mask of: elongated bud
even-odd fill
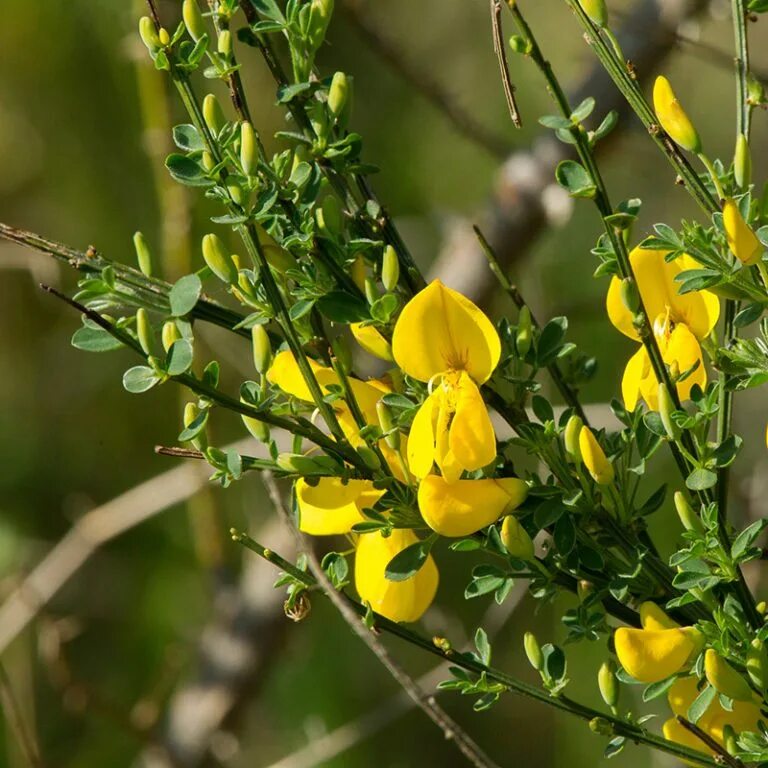
[[[251,176],[255,175],[258,164],[258,155],[256,145],[256,140],[254,128],[250,122],[244,120],[241,125],[240,137],[241,141],[240,156],[242,169],[247,176]]]
[[[376,406],[377,415],[380,427],[385,434],[385,440],[388,446],[394,450],[399,450],[401,442],[400,433],[399,429],[395,428],[394,422],[390,408],[381,399]]]
[[[567,457],[573,463],[578,465],[581,461],[581,453],[579,445],[579,439],[583,424],[582,419],[576,415],[572,415],[567,422],[564,432],[564,444]]]
[[[658,403],[661,420],[667,434],[670,440],[676,441],[680,438],[682,431],[672,417],[672,414],[676,408],[668,389],[663,382],[658,385]]]
[[[682,148],[697,154],[701,152],[701,143],[700,138],[694,126],[678,101],[667,78],[663,76],[658,76],[654,84],[653,97],[654,109],[659,122],[670,138]]]
[[[206,171],[211,172],[216,164],[214,159],[210,152],[206,151],[203,151],[201,158],[202,165]]]
[[[737,138],[734,159],[734,179],[738,187],[745,190],[749,186],[751,179],[751,157],[748,139],[744,134],[739,134]]]
[[[359,345],[366,351],[374,356],[389,362],[393,361],[391,346],[385,337],[372,325],[365,325],[362,323],[353,323],[349,326],[352,334]]]
[[[714,650],[710,648],[705,653],[704,669],[707,680],[718,692],[732,699],[739,701],[750,701],[752,697],[752,690],[746,681],[727,661]]]
[[[256,439],[263,443],[267,443],[270,438],[270,430],[269,425],[259,419],[241,414],[241,419],[248,432]],[[246,402],[242,397],[240,402]]]
[[[621,280],[620,291],[622,302],[627,309],[632,315],[636,315],[639,311],[641,306],[641,297],[636,283],[633,278],[628,277]]]
[[[400,266],[397,253],[393,246],[388,244],[384,250],[382,262],[382,271],[381,276],[384,287],[389,293],[396,289],[399,280],[400,270]]]
[[[768,655],[765,647],[762,641],[755,637],[752,641],[746,652],[746,669],[749,676],[752,681],[761,691],[765,691],[768,681]]]
[[[328,108],[333,117],[338,120],[344,111],[349,95],[349,84],[347,76],[344,72],[336,72],[332,79],[328,94]]]
[[[607,26],[608,14],[605,0],[578,0],[581,8],[595,25],[601,28]]]
[[[161,27],[158,32],[159,39],[162,46],[166,46],[170,44],[171,39],[169,34],[167,30],[163,27]]]
[[[618,682],[616,678],[616,665],[611,659],[603,663],[600,668],[598,674],[598,685],[601,696],[606,704],[613,710],[618,705],[619,691]]]
[[[525,305],[519,310],[517,331],[515,343],[517,352],[520,359],[524,359],[531,347],[532,341],[532,323],[531,314],[529,308]]]
[[[374,471],[375,471],[381,468],[381,462],[376,452],[366,445],[361,445],[356,448],[357,455],[359,455],[366,467]]]
[[[146,355],[151,354],[154,340],[154,334],[149,319],[148,314],[144,308],[139,308],[136,314],[136,326],[137,336],[142,349]]]
[[[334,195],[327,195],[315,212],[315,218],[319,229],[322,233],[331,238],[336,238],[342,233],[344,225],[344,220],[342,210],[338,198]]]
[[[535,551],[533,542],[530,536],[514,515],[507,515],[503,521],[501,531],[501,539],[508,553],[512,557],[528,562],[534,559],[535,555]]]
[[[152,261],[150,249],[144,236],[141,232],[137,231],[133,237],[133,241],[139,268],[144,275],[148,277],[152,277]]]
[[[154,23],[151,18],[147,16],[142,16],[139,21],[139,31],[141,39],[152,55],[161,47],[161,42]]]
[[[334,6],[333,0],[312,0],[311,6],[308,35],[310,41],[315,48],[319,47],[325,36],[333,12]]]
[[[345,374],[349,374],[352,368],[352,357],[351,350],[346,338],[341,336],[337,336],[332,341],[332,349],[337,362]]]
[[[734,255],[745,265],[754,265],[760,260],[764,249],[758,238],[745,221],[736,202],[729,197],[724,203],[722,214],[724,227],[729,248]]]
[[[204,19],[196,0],[184,0],[182,10],[183,21],[189,34],[196,42],[201,39],[206,32],[206,28]]]
[[[524,636],[524,649],[529,662],[534,669],[541,672],[543,665],[543,655],[539,644],[534,634],[530,632],[526,632]]]
[[[374,281],[370,278],[366,278],[365,283],[365,292],[366,298],[369,304],[372,304],[380,298],[378,289]]]
[[[219,133],[226,122],[226,119],[220,105],[218,100],[214,94],[208,94],[204,97],[203,104],[203,116],[206,124],[211,133],[215,135]]]
[[[685,496],[682,492],[678,491],[674,493],[674,503],[679,518],[683,526],[686,530],[704,533],[704,527],[699,518],[690,505]]]
[[[365,261],[362,255],[358,254],[355,258],[350,269],[350,273],[353,281],[359,289],[363,292],[365,291],[366,269]]]
[[[218,52],[223,56],[229,58],[232,54],[233,50],[231,32],[228,30],[223,30],[218,34],[217,46]]]
[[[736,731],[734,730],[733,726],[727,723],[723,728],[723,742],[726,752],[731,755],[736,755],[740,750],[738,744]]]
[[[162,328],[161,337],[163,347],[166,352],[168,352],[174,342],[182,338],[181,334],[175,322],[170,320],[165,322]]]
[[[680,372],[679,363],[675,360],[673,360],[668,367],[670,378],[675,384],[680,376]]]
[[[283,471],[300,474],[304,476],[317,475],[325,475],[334,470],[334,467],[338,472],[338,466],[333,460],[326,456],[320,456],[312,457],[294,453],[280,453],[276,459],[276,463]]]
[[[269,335],[263,325],[254,325],[251,330],[254,365],[259,374],[265,375],[269,369],[272,361],[272,349]]]
[[[238,278],[238,272],[230,255],[227,254],[223,243],[219,237],[215,234],[208,234],[203,237],[202,244],[202,253],[206,264],[219,279],[228,284],[236,283]]]
[[[186,429],[199,417],[200,411],[196,403],[192,402],[188,402],[185,406],[183,414],[183,424]],[[199,450],[204,451],[207,447],[207,438],[204,428],[191,441],[192,445]]]
[[[612,483],[614,479],[614,470],[612,464],[608,461],[602,448],[595,437],[591,429],[585,426],[580,430],[579,441],[579,446],[583,462],[593,479],[599,485],[608,485]]]

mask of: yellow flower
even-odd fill
[[[403,309],[394,330],[392,345],[394,358],[402,370],[411,377],[430,384],[431,392],[419,410],[412,424],[408,452],[409,467],[417,477],[424,478],[432,471],[433,462],[437,464],[447,482],[456,482],[464,470],[477,470],[491,463],[496,455],[495,432],[478,387],[489,379],[499,361],[501,349],[498,334],[487,316],[468,299],[435,280],[412,299]]]
[[[722,657],[713,648],[706,650],[704,667],[707,680],[717,691],[731,699],[739,701],[751,701],[753,697],[752,689],[744,678]]]
[[[660,681],[680,671],[698,651],[701,645],[701,635],[694,627],[679,627],[656,606],[647,606],[644,611],[641,606],[641,629],[623,627],[616,630],[614,641],[617,657],[628,674],[640,682],[651,683]]]
[[[365,325],[361,323],[351,323],[350,329],[354,337],[360,346],[368,353],[376,357],[389,362],[393,361],[391,346],[381,333],[372,325]]]
[[[673,141],[684,149],[698,154],[701,150],[701,143],[700,138],[694,126],[678,101],[667,78],[663,76],[658,76],[655,82],[653,92],[653,102],[655,112],[660,124]]]
[[[524,481],[517,478],[466,480],[461,479],[449,484],[444,477],[432,474],[423,479],[418,488],[418,502],[420,511],[424,519],[433,530],[446,537],[459,537],[469,535],[497,521],[507,511],[518,507],[526,498],[528,489]]]
[[[357,538],[355,561],[355,585],[361,600],[370,603],[375,611],[396,622],[410,622],[418,620],[434,599],[438,582],[438,571],[431,554],[417,573],[403,581],[389,581],[385,575],[385,568],[396,554],[419,540],[410,529],[395,529],[387,539],[377,532],[361,535]],[[303,478],[296,481],[295,490],[299,513],[299,529],[311,535],[349,534],[354,525],[365,520],[361,510],[373,506],[385,492],[374,489],[372,481],[352,479],[346,483],[335,477],[322,477],[315,486],[311,486]]]
[[[630,259],[640,293],[649,318],[664,362],[684,373],[698,362],[696,370],[676,386],[680,400],[688,399],[693,385],[706,386],[707,378],[699,341],[707,337],[719,318],[719,301],[715,295],[705,290],[679,295],[674,277],[686,269],[697,268],[697,263],[685,254],[671,262],[665,260],[665,252],[637,247],[631,252]],[[658,383],[645,347],[641,347],[630,359],[626,366],[622,382],[623,399],[628,410],[634,410],[641,397],[652,410],[658,410]],[[609,318],[614,326],[628,337],[639,341],[640,337],[633,323],[633,316],[621,299],[621,280],[614,276],[609,287],[606,303]]]
[[[416,622],[427,609],[435,597],[439,580],[438,571],[431,554],[415,575],[403,581],[393,581],[386,579],[384,573],[389,562],[400,552],[419,540],[410,529],[395,529],[387,539],[379,533],[363,534],[358,541],[355,565],[355,585],[361,599],[370,604],[374,611],[396,622]]]
[[[764,248],[754,232],[745,221],[736,202],[729,197],[724,203],[722,213],[724,227],[729,248],[734,255],[745,265],[754,265],[760,261]]]
[[[614,479],[614,470],[612,464],[608,461],[602,448],[589,427],[583,425],[579,434],[579,449],[582,460],[595,482],[599,485],[610,485]]]

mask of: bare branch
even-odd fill
[[[511,80],[506,52],[506,43],[503,38],[501,15],[502,9],[501,0],[490,0],[490,6],[492,25],[492,32],[494,52],[498,60],[502,84],[505,97],[512,122],[516,128],[522,128],[522,121],[514,94],[515,88]]]

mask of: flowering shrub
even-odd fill
[[[351,130],[352,81],[342,71],[326,77],[314,64],[333,11],[333,1],[218,0],[204,17],[195,0],[184,0],[182,22],[170,34],[155,12],[140,21],[140,34],[157,68],[169,72],[191,120],[173,129],[178,151],[166,158],[167,171],[180,183],[197,188],[220,207],[201,246],[202,266],[171,285],[153,276],[151,251],[140,233],[135,240],[139,270],[91,254],[75,264],[86,274],[72,303],[84,316],[73,345],[92,352],[127,347],[143,359],[122,378],[125,389],[139,394],[173,379],[193,392],[179,437],[187,456],[209,462],[216,480],[228,486],[253,469],[290,482],[293,518],[300,531],[313,537],[345,537],[352,549],[325,554],[321,573],[287,562],[238,531],[234,538],[281,567],[289,612],[300,617],[310,592],[340,590],[368,629],[388,631],[454,664],[441,687],[473,696],[480,711],[508,692],[522,693],[570,712],[608,739],[608,757],[637,741],[700,765],[768,762],[766,606],[757,604],[741,574],[742,565],[763,555],[756,543],[766,520],[735,531],[728,515],[728,474],[742,443],[730,428],[734,395],[768,380],[766,208],[750,178],[749,139],[752,108],[764,100],[748,73],[744,0],[733,0],[737,50],[738,131],[733,163],[713,162],[702,151],[702,139],[664,76],[657,77],[650,107],[611,32],[603,0],[567,0],[596,54],[702,210],[700,221],[656,224],[650,237],[634,233],[640,201],[611,202],[593,151],[617,122],[613,112],[590,130],[593,98],[571,107],[515,0],[506,3],[516,30],[511,50],[540,69],[559,112],[539,120],[575,152],[557,168],[557,181],[571,196],[594,203],[602,231],[595,246],[596,278],[606,278],[606,315],[616,329],[637,343],[611,405],[618,427],[610,432],[590,425],[578,391],[594,372],[594,362],[568,341],[565,317],[539,325],[480,237],[492,266],[520,311],[494,324],[472,301],[438,280],[426,283],[388,214],[370,189],[360,136]],[[526,634],[525,651],[543,684],[536,689],[491,666],[491,648],[481,627],[472,653],[455,651],[447,638],[429,639],[400,624],[417,622],[438,596],[439,566],[431,551],[441,538],[450,539],[449,550],[477,560],[465,597],[505,601],[515,579],[527,579],[532,597],[545,602],[564,592],[575,596],[562,618],[567,640],[602,643],[609,659],[596,674],[606,711],[593,710],[567,697],[568,673],[564,649]],[[230,24],[244,20],[236,39],[261,51],[277,81],[277,100],[293,121],[281,152],[269,157],[248,115]],[[212,323],[251,340],[255,375],[233,397],[221,388],[219,363],[201,360],[194,343],[197,323]],[[206,427],[223,409],[237,413],[263,450],[252,457],[209,444]],[[675,553],[665,560],[648,532],[647,518],[675,507],[683,527]],[[621,687],[643,684],[643,702],[666,695],[671,715],[660,730],[618,698]],[[670,451],[680,475],[673,493],[653,484],[652,464],[661,451]],[[229,84],[234,108],[228,115],[212,94],[200,98],[197,71]],[[541,377],[551,376],[565,407],[556,409],[538,390]],[[535,456],[539,469],[522,474],[514,471],[524,455]],[[277,46],[290,53],[290,70],[283,70]],[[366,380],[357,371],[379,367],[380,376]],[[501,438],[495,424],[505,423],[513,437]],[[238,237],[236,254],[227,241],[227,231]]]

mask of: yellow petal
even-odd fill
[[[669,690],[667,697],[670,708],[675,715],[687,716],[688,709],[699,694],[699,680],[694,676],[677,678]],[[713,700],[703,716],[710,716],[717,706]]]
[[[650,360],[646,351],[645,347],[641,346],[638,350],[629,360],[626,366],[622,380],[622,395],[625,406],[628,411],[634,411],[640,398],[642,393],[643,383],[650,373]]]
[[[463,373],[459,379],[456,395],[456,410],[450,427],[449,438],[449,446],[460,465],[465,469],[471,471],[485,467],[496,458],[496,441],[494,429],[484,401],[477,386],[469,376]]]
[[[708,648],[705,654],[704,669],[707,680],[718,692],[734,700],[747,702],[752,700],[753,692],[746,680],[722,657],[714,649]]]
[[[414,475],[419,478],[427,476],[432,469],[435,453],[435,430],[439,409],[439,394],[435,392],[427,398],[419,409],[412,423],[410,431],[407,452],[409,468]]]
[[[360,346],[368,353],[376,357],[386,361],[393,361],[391,346],[381,333],[372,325],[364,325],[361,323],[351,323],[350,329],[354,337]]]
[[[467,536],[493,523],[506,511],[520,505],[527,496],[527,487],[525,482],[517,478],[462,480],[450,483],[438,475],[429,475],[419,484],[418,501],[420,512],[429,526],[438,533],[447,537]]]
[[[679,399],[683,401],[690,399],[690,393],[693,386],[697,383],[703,390],[706,386],[707,378],[701,348],[697,339],[685,325],[679,324],[673,330],[666,343],[660,343],[662,356],[666,364],[677,363],[679,370],[683,372],[689,369],[698,361],[698,366],[694,372],[676,386]]]
[[[679,103],[666,77],[658,76],[655,82],[653,92],[653,98],[654,110],[661,125],[673,140],[684,149],[696,153],[701,152],[701,143],[698,133],[687,115]]]
[[[668,740],[702,753],[712,755],[712,751],[696,736],[679,723],[674,717],[664,722],[662,729],[664,737]],[[686,760],[682,760],[687,765],[695,766],[698,764]]]
[[[346,484],[336,477],[322,477],[316,486],[310,486],[302,477],[295,483],[295,490],[299,511],[299,527],[303,532],[313,535],[328,535],[349,533],[354,525],[365,520],[360,510],[372,507],[385,492],[373,488],[371,481],[350,479]]]
[[[633,324],[633,315],[625,305],[621,295],[621,280],[616,276],[612,276],[606,298],[606,310],[610,321],[617,329],[630,338],[634,340],[640,340],[640,336]]]
[[[583,425],[579,437],[579,446],[583,463],[596,483],[600,485],[608,485],[612,483],[614,478],[614,471],[613,466],[608,460],[602,448],[590,428]]]
[[[725,201],[723,208],[723,223],[729,248],[734,255],[744,264],[749,265],[756,264],[760,259],[764,250],[762,245],[754,232],[745,221],[736,202],[730,198]]]
[[[667,615],[657,604],[650,601],[647,601],[641,604],[639,612],[641,624],[643,629],[654,630],[676,628],[680,626]]]
[[[267,374],[268,381],[275,385],[284,392],[304,401],[312,402],[313,399],[302,375],[298,365],[292,353],[288,349],[277,353]],[[328,373],[335,376],[330,368],[324,368],[308,357],[308,362],[316,377],[324,371],[326,377]]]
[[[465,370],[478,383],[483,383],[489,378],[498,363],[501,349],[498,334],[487,316],[470,300],[435,280],[410,300],[401,313],[394,330],[392,345],[394,358],[405,373],[419,380],[426,382],[436,375],[449,370]]]
[[[397,582],[386,579],[385,570],[390,561],[402,550],[418,541],[417,537],[410,529],[395,529],[389,537],[385,538],[379,533],[361,535],[357,547],[355,565],[355,585],[361,600],[370,604],[374,611],[396,622],[416,622],[429,607],[436,593],[439,577],[435,563],[431,555],[415,575],[404,581]]]
[[[640,682],[649,683],[661,681],[681,670],[696,647],[688,628],[651,630],[621,627],[616,632],[614,638],[617,657],[628,674]]]

